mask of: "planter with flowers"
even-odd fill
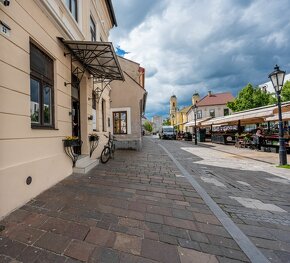
[[[75,167],[75,164],[78,158],[79,154],[76,153],[74,147],[80,147],[82,145],[82,141],[77,137],[73,136],[67,136],[63,141],[64,148],[65,152],[70,159],[71,159],[73,163],[73,167]]]

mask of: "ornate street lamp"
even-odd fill
[[[281,103],[281,93],[283,86],[285,74],[286,72],[280,70],[278,65],[276,65],[273,72],[269,74],[269,78],[270,78],[276,93],[277,98],[278,102],[278,106],[279,126],[279,159],[280,165],[286,165],[287,163],[287,154],[285,144],[284,133],[282,116]]]
[[[197,108],[198,108],[196,104],[196,102],[193,107],[194,107],[194,116],[195,124],[194,128],[195,138],[195,145],[197,145],[197,130],[196,126],[197,114]]]

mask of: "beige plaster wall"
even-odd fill
[[[90,39],[88,27],[90,11],[91,7],[89,1],[82,0],[80,9],[81,15],[81,23],[74,23],[61,1],[52,0],[48,1],[37,1],[15,0],[10,2],[10,7],[5,7],[0,3],[0,12],[1,20],[11,28],[10,36],[0,35],[0,139],[0,218],[22,205],[38,194],[60,181],[72,173],[72,162],[64,153],[62,139],[72,134],[72,123],[70,114],[71,108],[71,85],[64,86],[64,82],[71,82],[71,65],[70,56],[64,57],[64,46],[56,37],[71,37],[79,40]],[[54,72],[55,130],[32,129],[30,118],[30,67],[29,46],[30,40],[49,55],[54,61]],[[82,79],[80,96],[81,110],[81,128],[83,144],[83,153],[88,153],[88,134],[92,132],[92,125],[88,118],[92,113],[91,103],[88,99],[91,95],[93,86],[92,81],[86,73]],[[33,178],[31,185],[26,185],[26,179],[29,175]],[[109,91],[102,94],[109,103]],[[107,29],[101,29],[107,34],[111,23],[107,21]],[[102,19],[106,20],[109,17],[105,13]],[[100,149],[105,141],[101,140]],[[52,20],[58,17],[60,21]],[[98,12],[102,15],[103,9]]]
[[[139,64],[119,57],[119,62],[122,69],[124,73],[125,80],[124,82],[118,81],[113,81],[111,85],[112,90],[111,93],[111,111],[118,111],[122,109],[128,110],[128,112],[130,115],[130,122],[128,122],[128,131],[131,131],[130,134],[122,135],[115,135],[118,140],[141,140],[141,121],[140,102],[143,98],[145,91],[141,86],[136,83],[135,79],[139,80],[138,70],[139,68]],[[128,72],[132,73],[134,80],[127,75]],[[111,118],[113,121],[113,116],[111,112]]]

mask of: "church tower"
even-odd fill
[[[200,99],[199,93],[197,92],[195,92],[192,96],[192,105],[195,105]]]
[[[170,121],[172,126],[176,125],[177,121],[177,115],[176,117],[177,111],[177,97],[174,95],[172,95],[170,99]]]

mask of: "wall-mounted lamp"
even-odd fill
[[[69,112],[69,116],[75,116],[75,109],[71,109],[73,110]]]
[[[5,6],[9,6],[10,5],[10,1],[8,0],[0,0],[1,3]]]

